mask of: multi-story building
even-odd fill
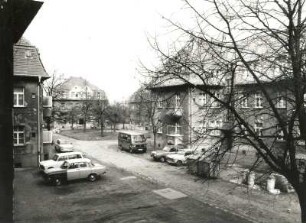
[[[150,92],[145,89],[141,88],[135,92],[129,99],[128,104],[129,113],[130,117],[130,124],[134,126],[134,127],[143,128],[148,128],[150,125],[150,109],[153,109],[152,104],[153,104],[150,97]]]
[[[66,80],[61,85],[58,90],[59,96],[53,99],[55,115],[54,114],[55,124],[61,127],[73,127],[74,124],[83,125],[85,121],[84,118],[84,112],[86,112],[86,122],[89,126],[93,125],[94,120],[90,111],[94,104],[106,102],[107,98],[105,92],[96,86],[90,83],[85,79],[81,77],[71,77]]]
[[[43,132],[42,128],[43,120],[43,92],[42,83],[49,77],[42,64],[37,48],[32,45],[26,39],[22,39],[14,45],[14,87],[13,92],[14,96],[13,107],[13,127],[14,161],[15,167],[29,167],[38,166],[39,159],[43,158]]]
[[[185,82],[179,79],[172,78],[162,82],[150,88],[153,94],[158,95],[158,111],[156,114],[155,119],[159,121],[161,127],[159,129],[157,139],[158,144],[164,145],[170,141],[175,144],[183,143],[197,148],[200,147],[205,149],[220,145],[228,146],[225,135],[229,129],[236,135],[235,140],[235,145],[244,146],[247,144],[242,137],[237,137],[240,133],[243,135],[244,126],[233,119],[230,113],[223,105],[214,98],[219,98],[223,102],[229,95],[229,84],[227,80],[213,82],[209,85],[205,85],[198,80],[190,80]],[[234,83],[230,102],[235,108],[253,131],[275,146],[282,146],[283,136],[277,121],[272,113],[271,108],[258,85],[253,81],[237,78]],[[267,81],[262,84],[269,95],[282,119],[286,121],[286,116],[290,110],[290,106],[288,103],[289,93],[284,86],[289,83],[283,80],[271,83]]]

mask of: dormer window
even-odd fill
[[[32,58],[32,54],[30,50],[27,50],[25,53],[25,57],[28,58]]]

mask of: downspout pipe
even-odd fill
[[[41,94],[40,96],[41,80],[41,76],[38,76],[37,94],[37,135],[38,153],[38,164],[36,165],[39,165],[39,163],[42,159],[42,155],[41,140],[41,110],[40,106],[41,98],[40,100]]]

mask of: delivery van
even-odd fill
[[[145,133],[142,133],[134,131],[120,131],[118,134],[118,145],[119,149],[129,151],[130,153],[137,152],[141,152],[145,153],[147,151],[147,147],[146,138],[144,134]]]

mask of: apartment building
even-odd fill
[[[13,134],[14,156],[14,163],[15,167],[33,167],[38,166],[39,161],[43,158],[44,151],[43,150],[43,128],[42,130],[43,122],[43,90],[42,85],[45,80],[49,78],[49,77],[44,68],[39,56],[39,53],[36,47],[32,45],[26,40],[22,38],[21,40],[14,45],[14,64],[13,107]]]
[[[232,93],[230,102],[236,109],[249,127],[257,134],[277,147],[284,146],[283,141],[283,135],[271,110],[271,108],[258,85],[251,81],[247,81],[244,79],[236,79],[231,92],[230,91],[227,80],[221,81],[214,81],[204,86],[199,80],[193,80],[186,82],[174,78],[160,83],[150,88],[153,94],[157,95],[158,99],[158,111],[155,118],[159,121],[160,125],[156,142],[162,146],[170,142],[176,144],[186,144],[193,148],[210,149],[211,147],[228,146],[228,142],[225,137],[230,129],[231,134],[235,134],[235,143],[231,142],[231,146],[247,146],[247,142],[244,138],[244,125],[233,120],[231,113],[215,98],[225,101]],[[291,109],[289,102],[290,94],[287,87],[288,81],[271,82],[266,81],[262,85],[268,93],[275,107],[284,121]]]

